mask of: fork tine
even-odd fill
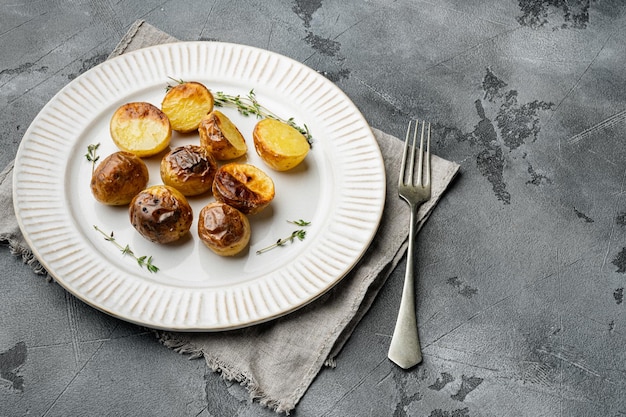
[[[416,147],[417,135],[419,128],[419,121],[416,119],[415,124],[411,152],[410,166],[409,166],[407,182],[405,182],[409,185],[413,185],[413,180],[415,161],[416,151]]]
[[[431,178],[430,159],[430,145],[431,131],[431,127],[430,122],[428,123],[427,142],[426,154],[425,169],[425,176],[424,185],[426,186],[430,185]]]
[[[411,122],[409,119],[409,124],[408,124],[404,147],[399,176],[398,185],[399,186],[403,185],[404,181],[405,172],[407,156],[408,156],[409,140],[410,131],[411,127]]]
[[[424,138],[425,122],[422,122],[422,125],[420,141],[420,151],[418,163],[418,176],[416,184],[418,186],[422,185],[423,169],[424,151],[423,153],[424,147]]]

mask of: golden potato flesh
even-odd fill
[[[107,205],[126,205],[132,200],[134,196],[146,187],[149,179],[149,173],[146,165],[140,158],[133,154],[128,152],[120,151],[110,155],[100,162],[93,173],[91,181],[91,191],[96,200]]]
[[[244,138],[238,129],[227,116],[216,109],[202,118],[198,129],[200,137],[200,145],[207,149],[217,160],[231,160],[245,155],[247,151],[247,146]]]
[[[146,157],[154,155],[166,149],[169,145],[172,133],[170,122],[166,115],[159,109],[150,103],[144,102],[132,102],[120,106],[114,113],[110,121],[110,133],[113,141],[119,149],[132,153],[140,157]]]
[[[266,164],[273,169],[279,171],[284,171],[292,169],[301,163],[309,152],[310,146],[306,138],[297,130],[293,127],[278,120],[269,118],[261,120],[257,123],[253,131],[253,139],[255,148],[257,153]]]
[[[273,200],[275,193],[274,183],[268,175],[258,168],[249,164],[229,163],[219,168],[215,176],[213,187],[213,194],[216,200],[227,204],[237,209],[245,214],[254,214],[259,212],[265,208]]]
[[[147,188],[135,196],[131,202],[129,209],[131,224],[144,238],[157,243],[170,243],[178,240],[188,233],[193,220],[192,209],[183,194],[171,187],[163,185],[156,185]]]
[[[160,174],[164,184],[174,187],[186,196],[199,195],[211,190],[215,174],[217,170],[217,163],[211,154],[207,152],[205,148],[195,145],[187,145],[173,149],[161,159],[160,170]]]
[[[173,130],[184,133],[191,132],[197,130],[201,120],[205,115],[212,111],[214,103],[214,98],[210,90],[200,83],[196,82],[183,82],[172,87],[168,90],[161,103],[161,108],[170,120]]]
[[[236,255],[246,248],[250,240],[251,232],[250,224],[248,219],[245,215],[235,208],[220,202],[213,202],[202,208],[199,215],[198,224],[198,234],[203,243],[210,249],[217,254],[223,256],[232,256]]]

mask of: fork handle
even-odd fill
[[[422,357],[418,334],[415,306],[414,256],[414,246],[417,211],[418,206],[411,204],[409,236],[405,277],[400,305],[397,320],[388,353],[388,358],[402,368],[407,369],[418,364],[422,361]]]

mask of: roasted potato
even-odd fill
[[[214,110],[202,118],[198,129],[200,137],[200,145],[204,147],[218,160],[231,160],[245,155],[247,151],[247,146],[244,138],[238,129],[227,116],[217,110]]]
[[[261,169],[249,164],[229,163],[219,168],[215,176],[212,189],[213,194],[217,201],[225,203],[234,207],[245,214],[256,214],[268,206],[275,196],[275,190],[273,180],[265,173]]]
[[[309,152],[310,146],[306,138],[300,132],[290,125],[274,119],[266,118],[257,123],[253,131],[253,139],[255,148],[257,153],[266,164],[273,169],[279,171],[284,171],[292,169],[301,163]]]
[[[165,155],[161,161],[160,168],[160,172],[161,178],[164,184],[174,187],[186,196],[199,195],[211,190],[215,174],[217,170],[217,163],[213,157],[205,148],[195,145],[186,145],[175,148]]]
[[[235,208],[224,203],[218,202],[213,202],[202,208],[199,215],[198,224],[198,234],[203,243],[210,249],[217,254],[223,256],[232,256],[236,255],[246,248],[250,240],[251,232],[251,228],[248,218],[241,212]]]
[[[166,149],[169,145],[171,139],[172,131],[170,122],[168,118],[162,111],[152,104],[145,102],[131,102],[120,106],[114,113],[110,121],[110,133],[113,141],[119,149],[132,153],[140,157],[146,157],[154,155]]]
[[[183,133],[187,133],[197,130],[201,119],[207,114],[212,111],[214,103],[214,97],[208,88],[201,83],[200,82],[183,82],[172,87],[168,90],[162,101],[161,106],[162,111],[167,115],[170,120],[173,130]]]
[[[146,164],[137,156],[129,152],[119,151],[108,156],[100,162],[93,172],[90,185],[92,193],[96,200],[107,205],[126,205],[132,200],[134,196],[147,186],[149,178],[149,173]]]
[[[189,232],[193,219],[192,208],[182,193],[171,187],[164,185],[156,185],[147,188],[135,196],[131,202],[129,209],[130,221],[134,228],[145,238],[155,243],[170,243],[178,240]]]

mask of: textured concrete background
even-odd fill
[[[418,311],[425,362],[407,373],[386,359],[400,294],[404,263],[400,265],[338,359],[338,368],[323,370],[297,408],[295,416],[423,416],[434,417],[523,416],[626,416],[626,306],[623,302],[626,283],[626,69],[626,4],[620,0],[524,0],[358,1],[321,0],[241,1],[166,0],[92,1],[3,1],[0,10],[0,169],[13,159],[23,134],[44,103],[76,76],[104,60],[135,19],[142,19],[182,40],[218,40],[257,46],[287,55],[321,72],[346,92],[373,126],[401,137],[409,118],[418,116],[435,122],[435,153],[462,165],[462,172],[418,237]],[[269,416],[274,414],[248,401],[246,391],[210,372],[202,360],[190,360],[161,346],[150,333],[95,311],[30,271],[3,246],[0,259],[0,415]]]

